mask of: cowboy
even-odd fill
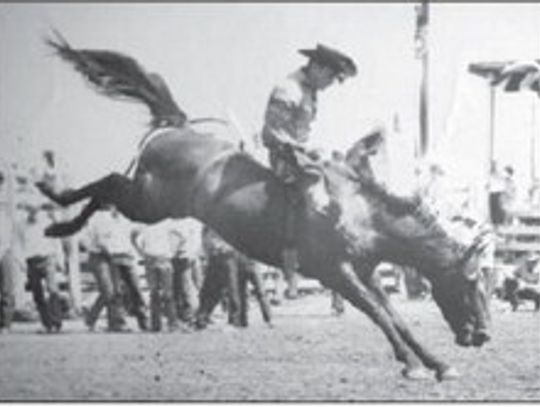
[[[319,44],[315,49],[301,49],[300,53],[308,58],[308,63],[288,76],[283,84],[278,85],[271,93],[266,109],[264,125],[262,131],[262,141],[269,151],[269,158],[272,168],[276,174],[286,185],[286,195],[289,202],[294,203],[295,197],[294,184],[296,183],[301,165],[298,161],[311,161],[306,155],[312,153],[306,148],[312,123],[315,119],[317,107],[317,93],[327,88],[337,80],[341,83],[347,78],[355,76],[357,72],[356,65],[352,59],[339,51],[323,45]],[[295,278],[295,273],[298,267],[297,253],[294,247],[294,210],[288,210],[286,215],[285,228],[286,244],[282,254],[283,268],[289,287],[286,294],[290,298],[296,297],[297,293]]]

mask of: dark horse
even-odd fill
[[[489,339],[488,328],[489,315],[484,280],[477,264],[483,240],[480,232],[466,242],[457,239],[441,221],[418,199],[398,197],[390,193],[372,177],[368,158],[376,149],[377,134],[360,140],[349,152],[346,163],[326,162],[323,167],[324,180],[333,201],[339,205],[339,221],[303,205],[298,208],[297,243],[302,275],[317,279],[325,286],[339,293],[354,306],[365,313],[380,327],[391,344],[397,359],[405,364],[403,374],[409,378],[419,379],[427,376],[424,366],[435,371],[439,381],[457,376],[456,370],[427,350],[415,337],[395,311],[373,274],[374,268],[383,260],[414,267],[432,283],[434,298],[460,346],[481,346]],[[50,236],[70,235],[81,229],[90,216],[103,205],[112,204],[127,217],[135,221],[151,223],[167,218],[194,217],[209,225],[235,247],[250,257],[274,266],[279,266],[284,237],[283,217],[287,203],[283,186],[271,171],[229,142],[220,140],[215,135],[198,132],[174,102],[164,82],[158,75],[146,72],[131,58],[109,51],[75,50],[62,40],[49,42],[63,59],[69,61],[103,94],[143,101],[152,112],[154,133],[141,148],[133,177],[114,173],[79,189],[58,192],[44,184],[37,185],[50,199],[63,206],[90,199],[79,215],[70,221],[51,225],[45,232]]]

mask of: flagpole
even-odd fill
[[[425,156],[429,148],[429,81],[429,56],[428,37],[429,9],[429,4],[427,0],[422,0],[421,5],[416,7],[416,33],[415,38],[417,42],[417,55],[421,60],[421,76],[419,106],[419,128],[420,132],[419,139],[419,149],[417,158],[421,158]]]
[[[488,146],[489,162],[489,170],[491,173],[491,168],[494,160],[495,150],[495,129],[496,107],[496,89],[494,85],[490,85],[489,90],[490,88],[490,113],[489,142]]]
[[[420,133],[421,137],[420,142],[420,152],[422,157],[426,155],[429,147],[429,110],[428,106],[429,90],[428,78],[429,74],[429,62],[428,49],[426,45],[426,48],[422,58],[422,77],[420,99]]]
[[[534,102],[531,106],[531,131],[530,138],[531,136],[530,143],[530,181],[532,185],[536,177],[537,155],[536,149],[538,149],[537,142],[537,135],[538,131],[537,128],[536,111],[536,107]],[[540,90],[539,95],[540,97]]]

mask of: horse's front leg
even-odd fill
[[[459,375],[456,369],[452,367],[428,351],[416,338],[412,333],[404,321],[391,304],[387,295],[380,283],[373,274],[364,278],[362,274],[358,274],[365,283],[373,291],[388,314],[391,318],[396,328],[403,339],[429,369],[435,370],[437,379],[440,380],[456,379]]]
[[[406,378],[415,380],[426,379],[429,377],[421,361],[416,354],[404,340],[397,329],[394,322],[380,301],[379,297],[361,281],[350,263],[346,262],[340,265],[338,275],[331,280],[325,283],[333,289],[337,291],[353,305],[368,315],[373,322],[380,327],[392,346],[396,359],[406,364],[402,372]]]

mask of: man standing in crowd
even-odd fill
[[[27,267],[28,286],[31,291],[42,323],[47,333],[60,331],[62,324],[62,311],[60,294],[57,276],[62,252],[59,240],[45,237],[44,230],[52,220],[51,211],[47,208],[42,208],[28,205],[28,212],[27,223],[24,228],[24,250]],[[43,281],[45,281],[46,294],[43,289]]]
[[[173,239],[177,233],[168,219],[155,224],[134,229],[131,235],[131,240],[133,245],[143,260],[146,272],[146,277],[150,292],[150,311],[151,331],[161,331],[162,324],[161,321],[162,307],[164,309],[168,324],[169,331],[175,331],[178,327],[178,323],[177,312],[174,299],[173,284],[173,272],[172,259],[175,251],[173,245]]]
[[[199,289],[198,284],[201,277],[196,274],[201,272],[199,263],[200,251],[200,244],[201,224],[195,219],[188,218],[188,219],[173,221],[176,241],[173,246],[176,248],[172,261],[174,274],[173,275],[173,282],[175,301],[179,318],[189,325],[193,324],[195,319],[195,314],[199,306],[199,301],[198,297]]]
[[[4,160],[0,159],[0,333],[10,330],[15,301],[14,294],[14,280],[13,271],[11,265],[11,245],[14,231],[13,224],[15,216],[14,211],[13,181],[8,164]]]
[[[206,275],[200,297],[200,306],[197,318],[197,327],[204,328],[208,323],[211,315],[215,307],[222,297],[225,291],[227,296],[228,322],[235,327],[246,327],[248,323],[248,281],[254,285],[255,291],[265,323],[271,324],[271,316],[269,304],[263,291],[261,277],[253,261],[238,252],[209,227],[205,227],[203,231],[202,242],[206,256],[207,264]]]
[[[253,260],[242,254],[237,251],[238,276],[240,303],[240,326],[247,327],[249,323],[249,289],[251,285],[253,292],[258,303],[261,314],[264,322],[272,327],[271,316],[271,311],[268,299],[264,289],[261,270],[258,264]]]
[[[493,161],[491,165],[491,169],[489,183],[489,212],[491,223],[496,227],[503,224],[505,220],[504,201],[504,193],[505,185],[504,180],[500,172],[499,167],[497,162]]]
[[[512,222],[515,203],[517,195],[517,188],[516,183],[514,177],[514,170],[512,166],[505,166],[503,172],[503,176],[504,188],[502,198],[503,207],[504,211],[504,221],[507,225]]]
[[[124,299],[128,299],[128,312],[136,316],[140,330],[147,330],[147,320],[144,302],[133,263],[134,259],[130,239],[130,225],[128,220],[122,217],[115,208],[109,207],[96,214],[89,225],[88,238],[89,264],[95,276],[100,294],[86,316],[85,321],[88,327],[92,330],[103,307],[107,306],[108,326],[109,331],[122,331],[126,330],[124,319],[121,312]]]

